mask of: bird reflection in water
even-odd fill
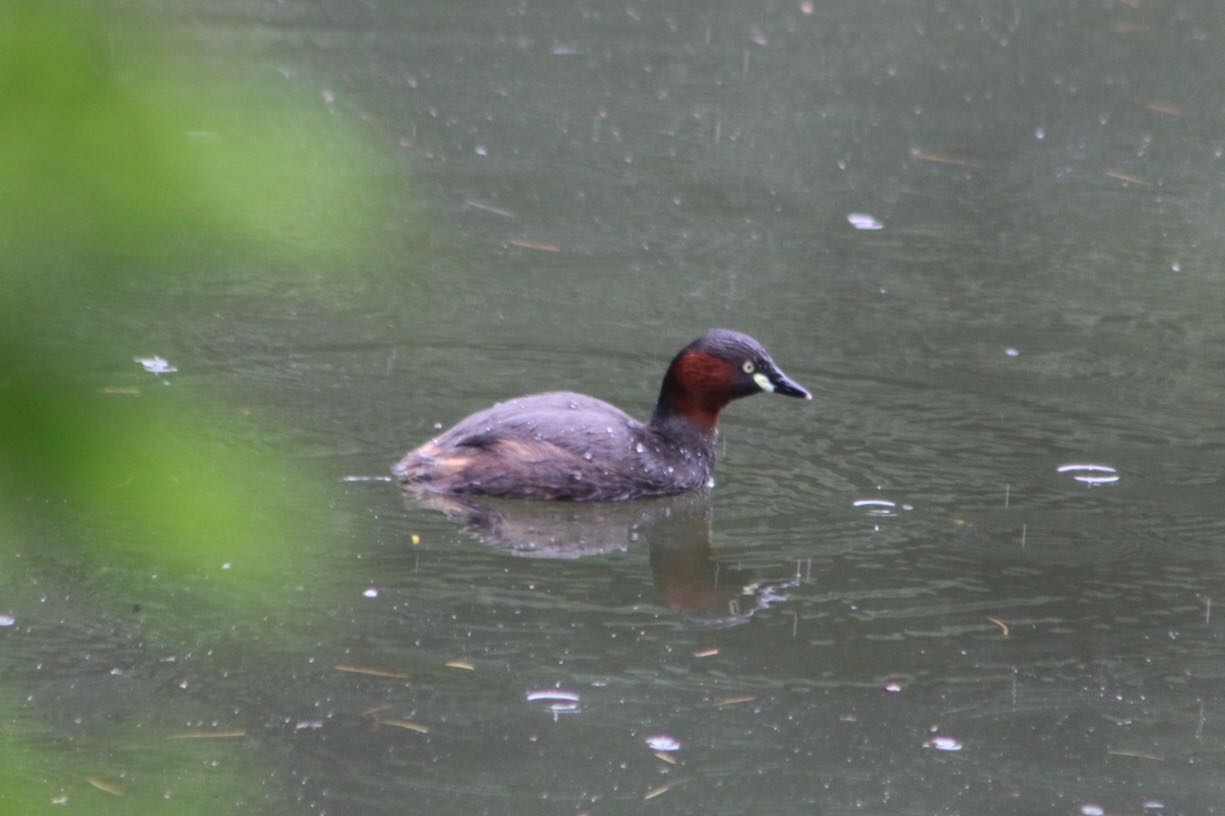
[[[708,493],[699,492],[664,498],[614,503],[538,502],[408,491],[409,500],[450,517],[487,545],[518,557],[569,560],[647,547],[655,586],[663,602],[691,622],[707,625],[732,626],[744,623],[760,610],[785,600],[789,589],[797,585],[799,579],[766,580],[718,560],[711,543],[711,507]]]

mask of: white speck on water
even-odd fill
[[[1158,800],[1152,799],[1145,800],[1142,806],[1144,810],[1156,810],[1164,808],[1164,803]]]
[[[1004,351],[1005,355],[1012,357],[1017,357],[1020,353],[1018,349],[1014,347],[1007,347]]]
[[[477,145],[474,149],[475,154],[483,157],[488,155],[488,148],[482,145]]]
[[[115,667],[110,670],[109,674],[116,677],[121,676],[125,673],[121,668]]]
[[[221,570],[228,570],[232,569],[232,562],[224,562],[221,566]]]
[[[294,730],[298,732],[303,731],[311,731],[323,729],[324,723],[322,720],[304,720],[295,724]]]
[[[635,443],[635,452],[641,454],[645,452],[645,447],[641,442]]]
[[[157,375],[175,373],[179,369],[160,356],[155,355],[151,357],[134,357],[133,360],[142,366],[146,372]]]
[[[349,483],[380,482],[380,483],[393,481],[393,477],[389,476],[375,475],[346,475],[341,478],[341,482]]]
[[[609,436],[614,435],[614,431],[612,427],[608,426],[607,428],[606,426],[606,432]]]
[[[15,616],[11,614],[0,614],[0,627],[8,627],[13,626],[16,622]]]
[[[865,231],[874,231],[883,229],[883,224],[871,214],[859,212],[847,213],[847,220],[855,229]]]
[[[1180,262],[1176,261],[1171,263],[1171,271],[1176,272],[1181,272],[1181,267]]]
[[[575,410],[578,408],[578,404],[574,401],[570,401],[569,403],[568,401],[568,408]]]
[[[69,800],[69,796],[58,796],[51,799],[51,804],[56,805],[62,805],[67,804]]]
[[[681,748],[681,744],[678,740],[671,736],[666,734],[656,734],[645,737],[645,740],[648,746],[654,751],[667,752],[672,752],[677,751]]]
[[[1035,139],[1040,140],[1044,140],[1046,135],[1045,128],[1041,127],[1036,127],[1034,133]]]
[[[1086,803],[1081,805],[1080,812],[1085,816],[1102,816],[1105,812],[1104,808],[1100,805],[1095,803]]]
[[[333,104],[335,100],[335,96],[333,92],[329,90],[323,90],[322,93],[322,97],[326,104]]]
[[[709,489],[716,487],[716,482],[713,476],[712,476],[707,479],[705,486]]]
[[[370,586],[363,591],[363,596],[367,598],[378,598],[380,591],[376,586]]]
[[[930,741],[929,746],[937,750],[953,752],[962,750],[963,746],[961,742],[955,738],[947,736],[937,736]]]
[[[588,461],[592,461],[593,457],[593,453],[589,450],[584,452],[582,456],[584,460]]]
[[[904,690],[905,685],[898,681],[889,681],[883,687],[884,691],[891,693],[899,693]]]

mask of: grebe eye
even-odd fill
[[[742,370],[747,374],[751,374],[755,371],[755,367],[752,361],[746,361],[742,365]]]

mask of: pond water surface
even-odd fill
[[[308,276],[290,288],[197,279],[128,321],[135,354],[159,353],[179,367],[157,398],[188,403],[221,392],[267,420],[259,434],[217,443],[257,449],[271,436],[304,449],[298,468],[329,479],[334,530],[292,586],[270,586],[267,617],[240,621],[194,603],[190,585],[132,615],[150,577],[135,570],[81,576],[4,633],[8,676],[46,721],[47,738],[78,744],[130,785],[174,786],[141,771],[151,759],[105,747],[112,723],[136,718],[144,730],[241,729],[245,737],[212,743],[198,762],[251,784],[218,794],[219,812],[603,814],[634,813],[1219,813],[1225,810],[1225,607],[1225,320],[1224,15],[1214,5],[1188,2],[662,2],[230,2],[195,3],[175,20],[223,59],[244,58],[368,134],[380,174],[367,182],[395,202],[370,232],[371,258],[328,283]],[[716,324],[753,333],[816,400],[746,399],[724,413],[717,487],[707,495],[607,507],[478,503],[421,506],[378,479],[402,453],[468,413],[518,393],[563,388],[594,394],[645,418],[669,357],[684,343]],[[181,719],[140,721],[139,698],[179,699]],[[200,581],[245,581],[239,564]],[[153,643],[140,620],[168,619]]]

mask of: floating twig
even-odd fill
[[[334,667],[336,671],[347,673],[394,679],[406,679],[410,676],[406,673],[393,670],[348,664],[339,664]]]

